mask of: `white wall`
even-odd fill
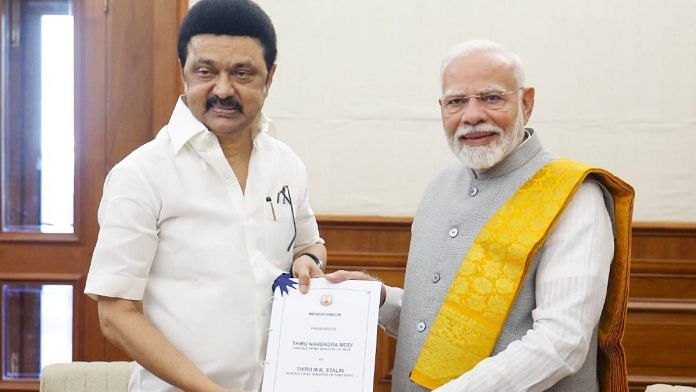
[[[279,40],[279,66],[265,111],[276,121],[278,137],[291,145],[307,164],[314,210],[321,214],[413,215],[428,180],[454,160],[443,137],[436,100],[439,95],[439,62],[449,46],[471,38],[488,38],[499,42],[520,55],[526,66],[528,84],[537,88],[536,108],[529,125],[537,130],[547,148],[560,154],[604,167],[633,184],[637,191],[635,220],[696,220],[696,0],[517,1],[331,0],[258,0],[275,22]]]

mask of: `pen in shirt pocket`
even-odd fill
[[[275,221],[277,221],[276,216],[276,215],[271,197],[267,196],[266,198],[266,202],[269,204],[272,214],[274,222]]]

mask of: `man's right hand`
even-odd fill
[[[351,271],[339,270],[325,275],[326,280],[332,283],[339,283],[348,280],[366,280],[379,281],[379,279],[363,271]],[[381,286],[380,301],[380,307],[384,304],[386,297],[386,289],[383,283]]]

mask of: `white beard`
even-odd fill
[[[519,145],[523,138],[524,132],[524,119],[522,107],[520,106],[514,123],[506,130],[492,124],[482,124],[474,126],[466,125],[461,125],[452,136],[447,138],[450,148],[462,163],[468,167],[477,171],[484,171],[493,167],[504,159]],[[468,146],[459,139],[465,135],[474,132],[492,132],[500,135],[494,141],[486,145],[478,146]]]

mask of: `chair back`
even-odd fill
[[[54,364],[45,367],[42,371],[40,379],[40,392],[128,392],[128,385],[130,376],[132,369],[132,363],[123,361],[107,362],[98,362],[78,362]]]

